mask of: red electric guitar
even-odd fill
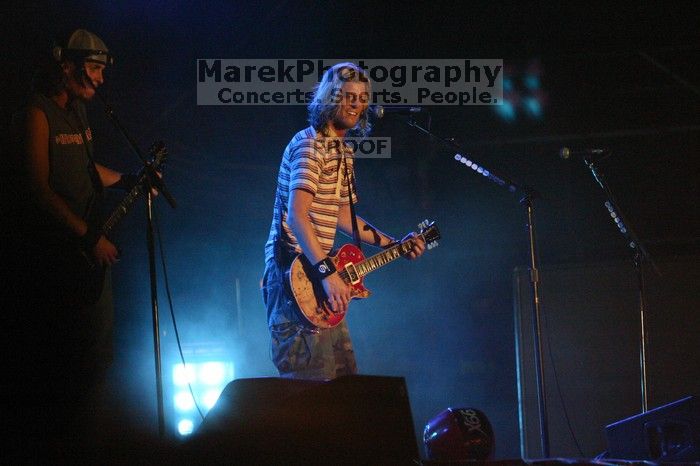
[[[313,327],[326,329],[334,327],[341,323],[345,317],[346,312],[333,312],[329,303],[321,282],[313,278],[312,265],[302,253],[294,259],[287,274],[287,282],[290,290],[305,320]],[[363,284],[363,277],[369,273],[409,253],[416,239],[410,239],[384,250],[368,258],[364,257],[362,251],[353,244],[345,244],[330,257],[342,279],[351,285],[351,299],[368,298],[371,293]],[[428,249],[435,247],[440,236],[438,228],[433,223],[426,220],[419,225],[420,231],[416,234],[424,240]]]

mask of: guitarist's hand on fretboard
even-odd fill
[[[410,251],[404,257],[410,260],[413,260],[419,257],[425,252],[426,246],[424,239],[418,235],[414,232],[411,232],[402,239],[400,243],[405,243],[408,241],[412,241],[413,245]]]
[[[152,187],[151,189],[151,193],[153,196],[157,196],[159,193],[158,189],[156,187]],[[160,171],[156,171],[153,173],[155,173],[158,179],[162,179],[162,174]],[[152,183],[152,185],[157,185],[157,180],[153,180]]]
[[[118,251],[115,245],[111,242],[103,235],[101,235],[93,250],[93,254],[98,264],[102,266],[109,266],[118,261]]]

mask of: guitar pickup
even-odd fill
[[[360,278],[358,273],[357,272],[353,263],[347,262],[349,263],[345,264],[345,269],[351,285],[354,285],[360,282]]]

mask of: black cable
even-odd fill
[[[170,313],[176,339],[178,350],[182,364],[186,374],[187,373],[186,366],[187,368],[182,348],[178,329],[175,316],[172,298],[170,290],[162,238],[156,213],[156,209],[153,209],[153,220],[155,225],[156,235],[157,235],[162,267],[167,299],[168,299]],[[188,379],[187,383],[189,390],[196,408],[202,420],[204,419],[204,415],[195,397],[190,381]]]
[[[583,453],[577,438],[573,430],[561,389],[557,373],[552,351],[551,339],[550,332],[546,332],[547,348],[551,364],[554,381],[560,401],[568,429],[572,438],[581,457],[585,457],[584,453]],[[547,321],[546,312],[543,306],[542,313],[545,326],[547,326]]]

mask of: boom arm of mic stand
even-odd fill
[[[498,185],[507,189],[511,192],[519,192],[525,198],[534,199],[541,198],[540,193],[532,187],[518,183],[506,175],[493,170],[486,169],[482,164],[478,163],[476,165],[482,168],[481,173],[488,179]],[[461,153],[467,152],[455,142],[454,138],[449,138],[445,139],[437,136],[430,130],[421,126],[411,117],[403,120],[410,126],[425,134],[432,140],[438,141],[447,147]],[[455,155],[455,159],[459,160]],[[470,157],[472,162],[474,159]]]
[[[613,218],[618,217],[623,226],[622,228],[617,221],[616,224],[623,235],[629,242],[629,247],[633,249],[639,253],[643,261],[648,262],[652,267],[658,276],[662,275],[655,262],[642,243],[626,218],[618,204],[613,193],[602,172],[596,166],[597,163],[584,158],[584,162],[590,170],[593,177],[603,190],[607,198],[606,206],[611,214],[615,214]]]
[[[114,113],[112,108],[97,89],[93,86],[95,94],[103,105],[105,113],[113,124],[124,137],[128,145],[139,158],[148,176],[150,186],[154,187],[161,192],[172,208],[176,208],[177,203],[172,195],[167,188],[162,178],[157,175],[156,172],[145,157],[135,141],[130,136],[126,129],[121,123]]]

